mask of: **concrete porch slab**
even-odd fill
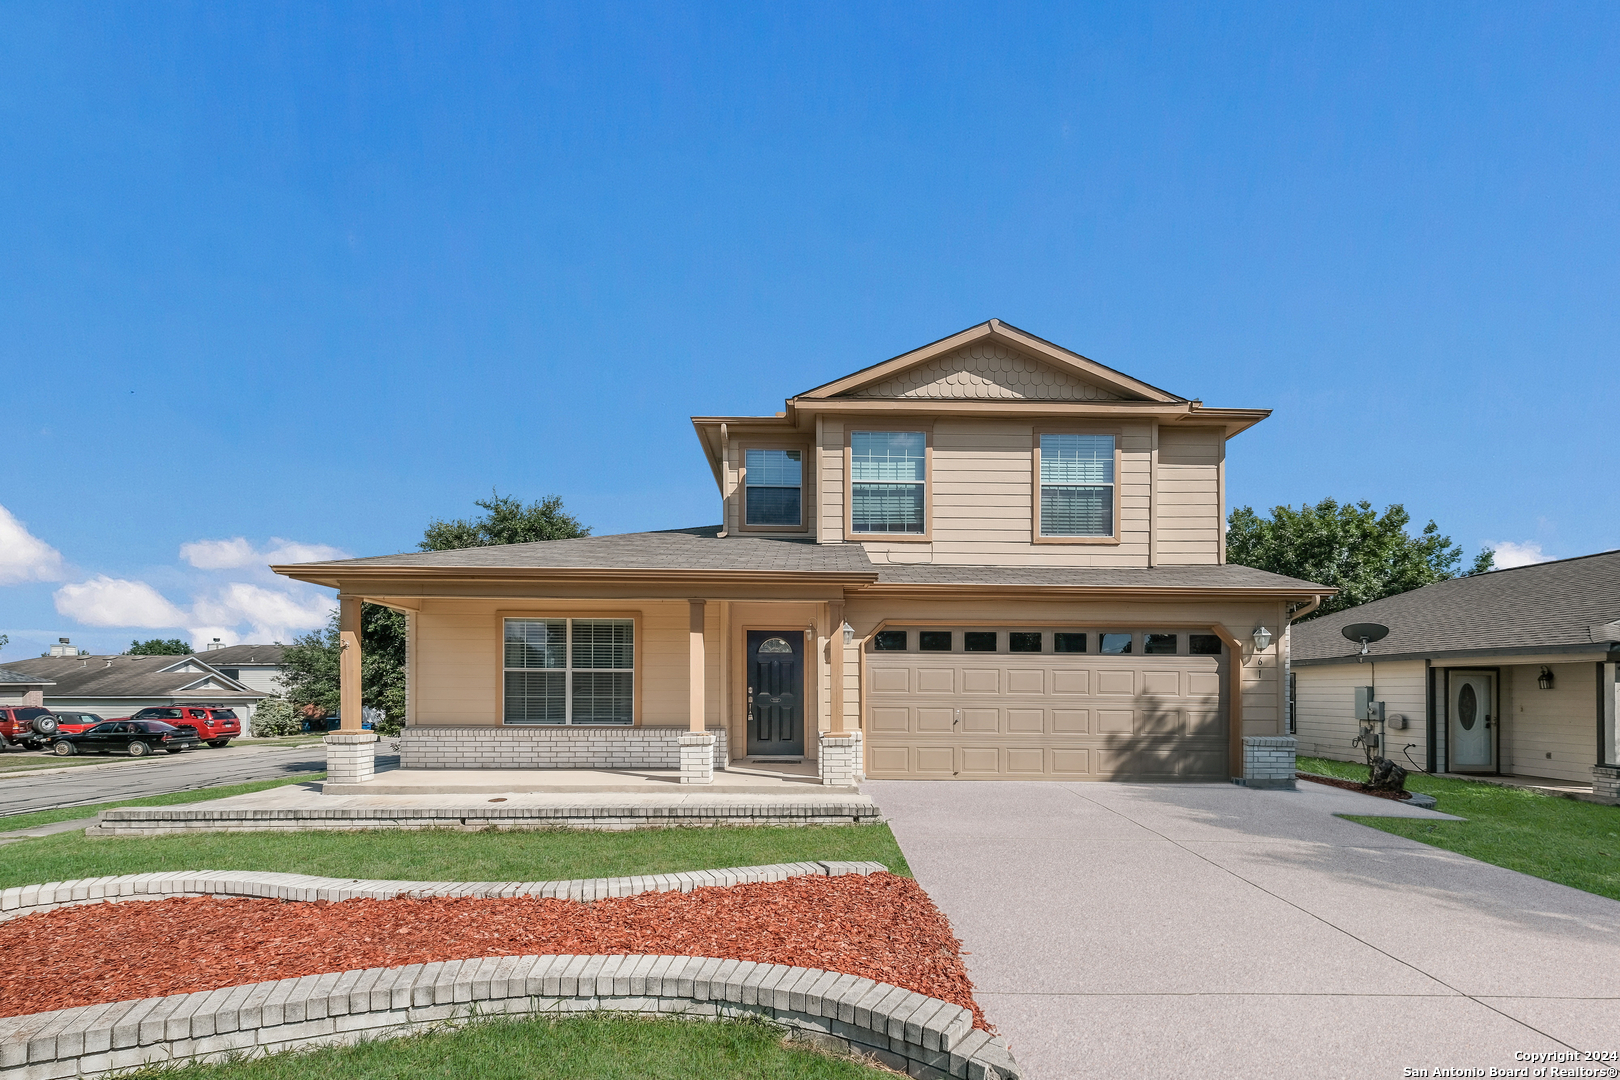
[[[554,794],[658,794],[681,788],[679,769],[400,769],[377,773],[372,779],[358,783],[323,783],[322,793],[335,796],[377,795]],[[701,786],[702,793],[796,798],[807,793],[858,794],[857,787],[824,787],[813,772],[768,771],[760,769],[716,771],[713,783]]]

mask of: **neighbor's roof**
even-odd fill
[[[196,658],[170,655],[146,656],[113,654],[64,657],[42,657],[5,664],[2,670],[26,676],[41,676],[55,682],[50,697],[127,698],[184,696],[199,699],[222,696],[259,698],[265,696],[215,671],[170,671],[165,669]]]
[[[239,644],[218,649],[206,650],[194,655],[211,666],[273,665],[278,667],[282,664],[286,646],[278,644]]]
[[[611,571],[647,570],[668,571],[730,571],[824,573],[831,575],[871,574],[875,571],[860,544],[818,545],[811,540],[747,536],[717,537],[718,526],[599,536],[539,542],[400,554],[276,567],[277,572],[308,573],[397,568],[580,569]]]
[[[12,671],[0,666],[0,684],[14,685],[23,684],[37,686],[53,685],[50,680],[46,679],[31,677],[18,672]]]
[[[1294,662],[1332,662],[1356,657],[1361,646],[1342,637],[1341,628],[1352,623],[1380,623],[1390,628],[1387,638],[1369,645],[1369,658],[1421,658],[1443,654],[1516,653],[1527,654],[1542,651],[1597,651],[1620,649],[1620,552],[1615,551],[1452,579],[1295,625],[1291,654]]]

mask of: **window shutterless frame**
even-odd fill
[[[933,424],[909,422],[891,425],[848,423],[845,428],[844,457],[845,495],[844,504],[844,526],[846,538],[900,542],[931,542],[934,505],[932,482],[934,473],[933,452]],[[857,481],[854,476],[854,461],[853,448],[858,434],[921,434],[923,438],[923,477],[921,483],[923,506],[922,532],[918,533],[894,532],[860,532],[855,529],[854,520],[855,489],[858,483],[873,483],[873,481]]]
[[[1037,544],[1092,544],[1115,545],[1121,543],[1122,473],[1123,459],[1121,429],[1116,426],[1085,424],[1037,424],[1032,429],[1032,488],[1031,493],[1032,541]],[[1112,437],[1114,448],[1112,491],[1112,532],[1106,535],[1042,535],[1042,496],[1041,444],[1043,435],[1091,435]]]
[[[560,611],[505,610],[495,612],[494,628],[496,651],[496,694],[494,722],[500,726],[529,727],[635,727],[641,725],[642,707],[643,620],[641,611],[564,610]],[[524,670],[562,672],[563,722],[507,721],[507,672]],[[507,623],[512,622],[560,622],[564,624],[565,668],[514,668],[508,666]],[[627,675],[631,684],[629,698],[631,710],[629,721],[592,721],[576,719],[575,674],[589,678],[596,675]],[[576,662],[574,627],[575,623],[623,622],[629,624],[631,668],[595,667]],[[582,683],[578,688],[580,694],[590,694],[591,687]]]
[[[814,454],[810,443],[794,440],[762,438],[749,438],[745,436],[733,438],[733,459],[737,473],[735,531],[751,533],[806,533],[812,530],[814,475]],[[784,525],[750,524],[748,503],[749,491],[748,459],[750,452],[779,451],[798,452],[800,457],[799,500],[799,517],[797,523]]]

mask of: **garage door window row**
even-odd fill
[[[1216,634],[1144,631],[1034,630],[916,630],[894,629],[880,631],[873,637],[872,648],[874,652],[893,652],[1044,653],[1091,654],[1106,655],[1221,656],[1223,649],[1221,640]]]

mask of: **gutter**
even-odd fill
[[[1372,662],[1388,662],[1414,660],[1431,660],[1437,664],[1448,665],[1451,661],[1475,658],[1548,655],[1583,655],[1609,662],[1620,661],[1620,649],[1610,644],[1605,651],[1603,643],[1580,645],[1555,645],[1489,648],[1439,651],[1432,650],[1385,654],[1369,653],[1365,659]],[[1357,663],[1358,659],[1356,653],[1340,656],[1293,660],[1294,666],[1326,666]]]

